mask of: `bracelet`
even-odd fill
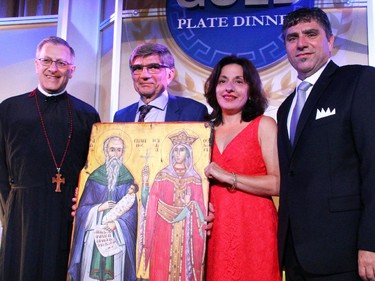
[[[228,191],[233,192],[237,187],[237,175],[233,172],[232,171],[233,178],[233,182],[231,186],[227,186]]]

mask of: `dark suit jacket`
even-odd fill
[[[284,247],[288,228],[292,229],[296,253],[302,267],[309,272],[319,274],[329,274],[357,270],[357,249],[375,251],[375,68],[361,66],[349,66],[339,67],[330,61],[312,89],[302,112],[296,134],[294,147],[292,147],[288,138],[287,119],[294,93],[285,100],[278,110],[278,142],[281,176],[278,237],[280,265],[283,264]],[[324,113],[318,113],[329,108],[332,114],[324,117]]]
[[[181,97],[174,96],[169,94],[168,97],[168,102],[166,115],[165,120],[167,122],[172,122],[183,121],[187,122],[192,121],[205,121],[207,117],[208,113],[206,106],[192,99]],[[114,118],[113,122],[134,122],[138,107],[138,102],[131,105],[116,112]]]

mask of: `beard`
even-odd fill
[[[108,189],[111,191],[115,188],[117,181],[119,173],[119,171],[122,165],[122,157],[119,158],[115,157],[110,158],[112,159],[107,159],[106,162],[106,168],[108,184]]]

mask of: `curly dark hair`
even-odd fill
[[[251,61],[246,58],[233,55],[230,55],[223,58],[216,64],[207,80],[206,81],[204,87],[204,95],[208,103],[213,109],[209,117],[215,127],[223,123],[222,114],[222,110],[219,105],[216,96],[216,89],[221,72],[223,67],[229,64],[237,64],[243,67],[243,76],[245,81],[249,86],[248,95],[248,99],[242,110],[241,120],[248,122],[263,114],[268,104],[268,100],[264,95],[261,80],[257,70]]]
[[[317,22],[325,31],[328,40],[332,34],[331,24],[325,12],[319,8],[313,7],[315,8],[301,8],[291,12],[285,16],[282,29],[282,34],[285,41],[285,37],[287,29],[300,23],[309,22],[313,20]]]

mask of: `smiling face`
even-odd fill
[[[333,47],[334,39],[333,35],[327,36],[325,31],[317,21],[313,20],[307,22],[301,22],[288,28],[285,33],[285,44],[288,57],[291,64],[298,72],[298,77],[302,80],[312,75],[322,67],[328,60],[330,58]]]
[[[69,63],[73,63],[73,59],[70,52],[69,48],[65,46],[60,44],[56,45],[51,43],[46,43],[37,54],[35,62],[35,69],[38,76],[39,82],[42,88],[47,92],[51,94],[56,93],[63,91],[66,87],[70,78],[72,78],[72,75],[76,68],[74,64],[68,64],[66,67],[60,68],[57,67],[56,63],[52,62],[50,66],[43,66],[39,60],[39,58],[50,59],[54,61],[64,61]]]
[[[249,85],[245,81],[243,75],[243,69],[241,65],[235,64],[228,64],[223,67],[220,74],[216,88],[216,96],[218,103],[222,110],[223,114],[233,115],[232,114],[240,113],[247,102],[248,98]]]
[[[145,66],[140,74],[136,74],[132,73],[132,77],[135,90],[139,93],[142,100],[144,102],[147,104],[151,101],[155,99],[167,89],[167,87],[174,77],[174,68],[161,68],[159,72],[151,74]],[[144,57],[139,56],[134,58],[131,65],[141,65],[158,64],[163,65],[160,58],[158,54],[152,54]]]

